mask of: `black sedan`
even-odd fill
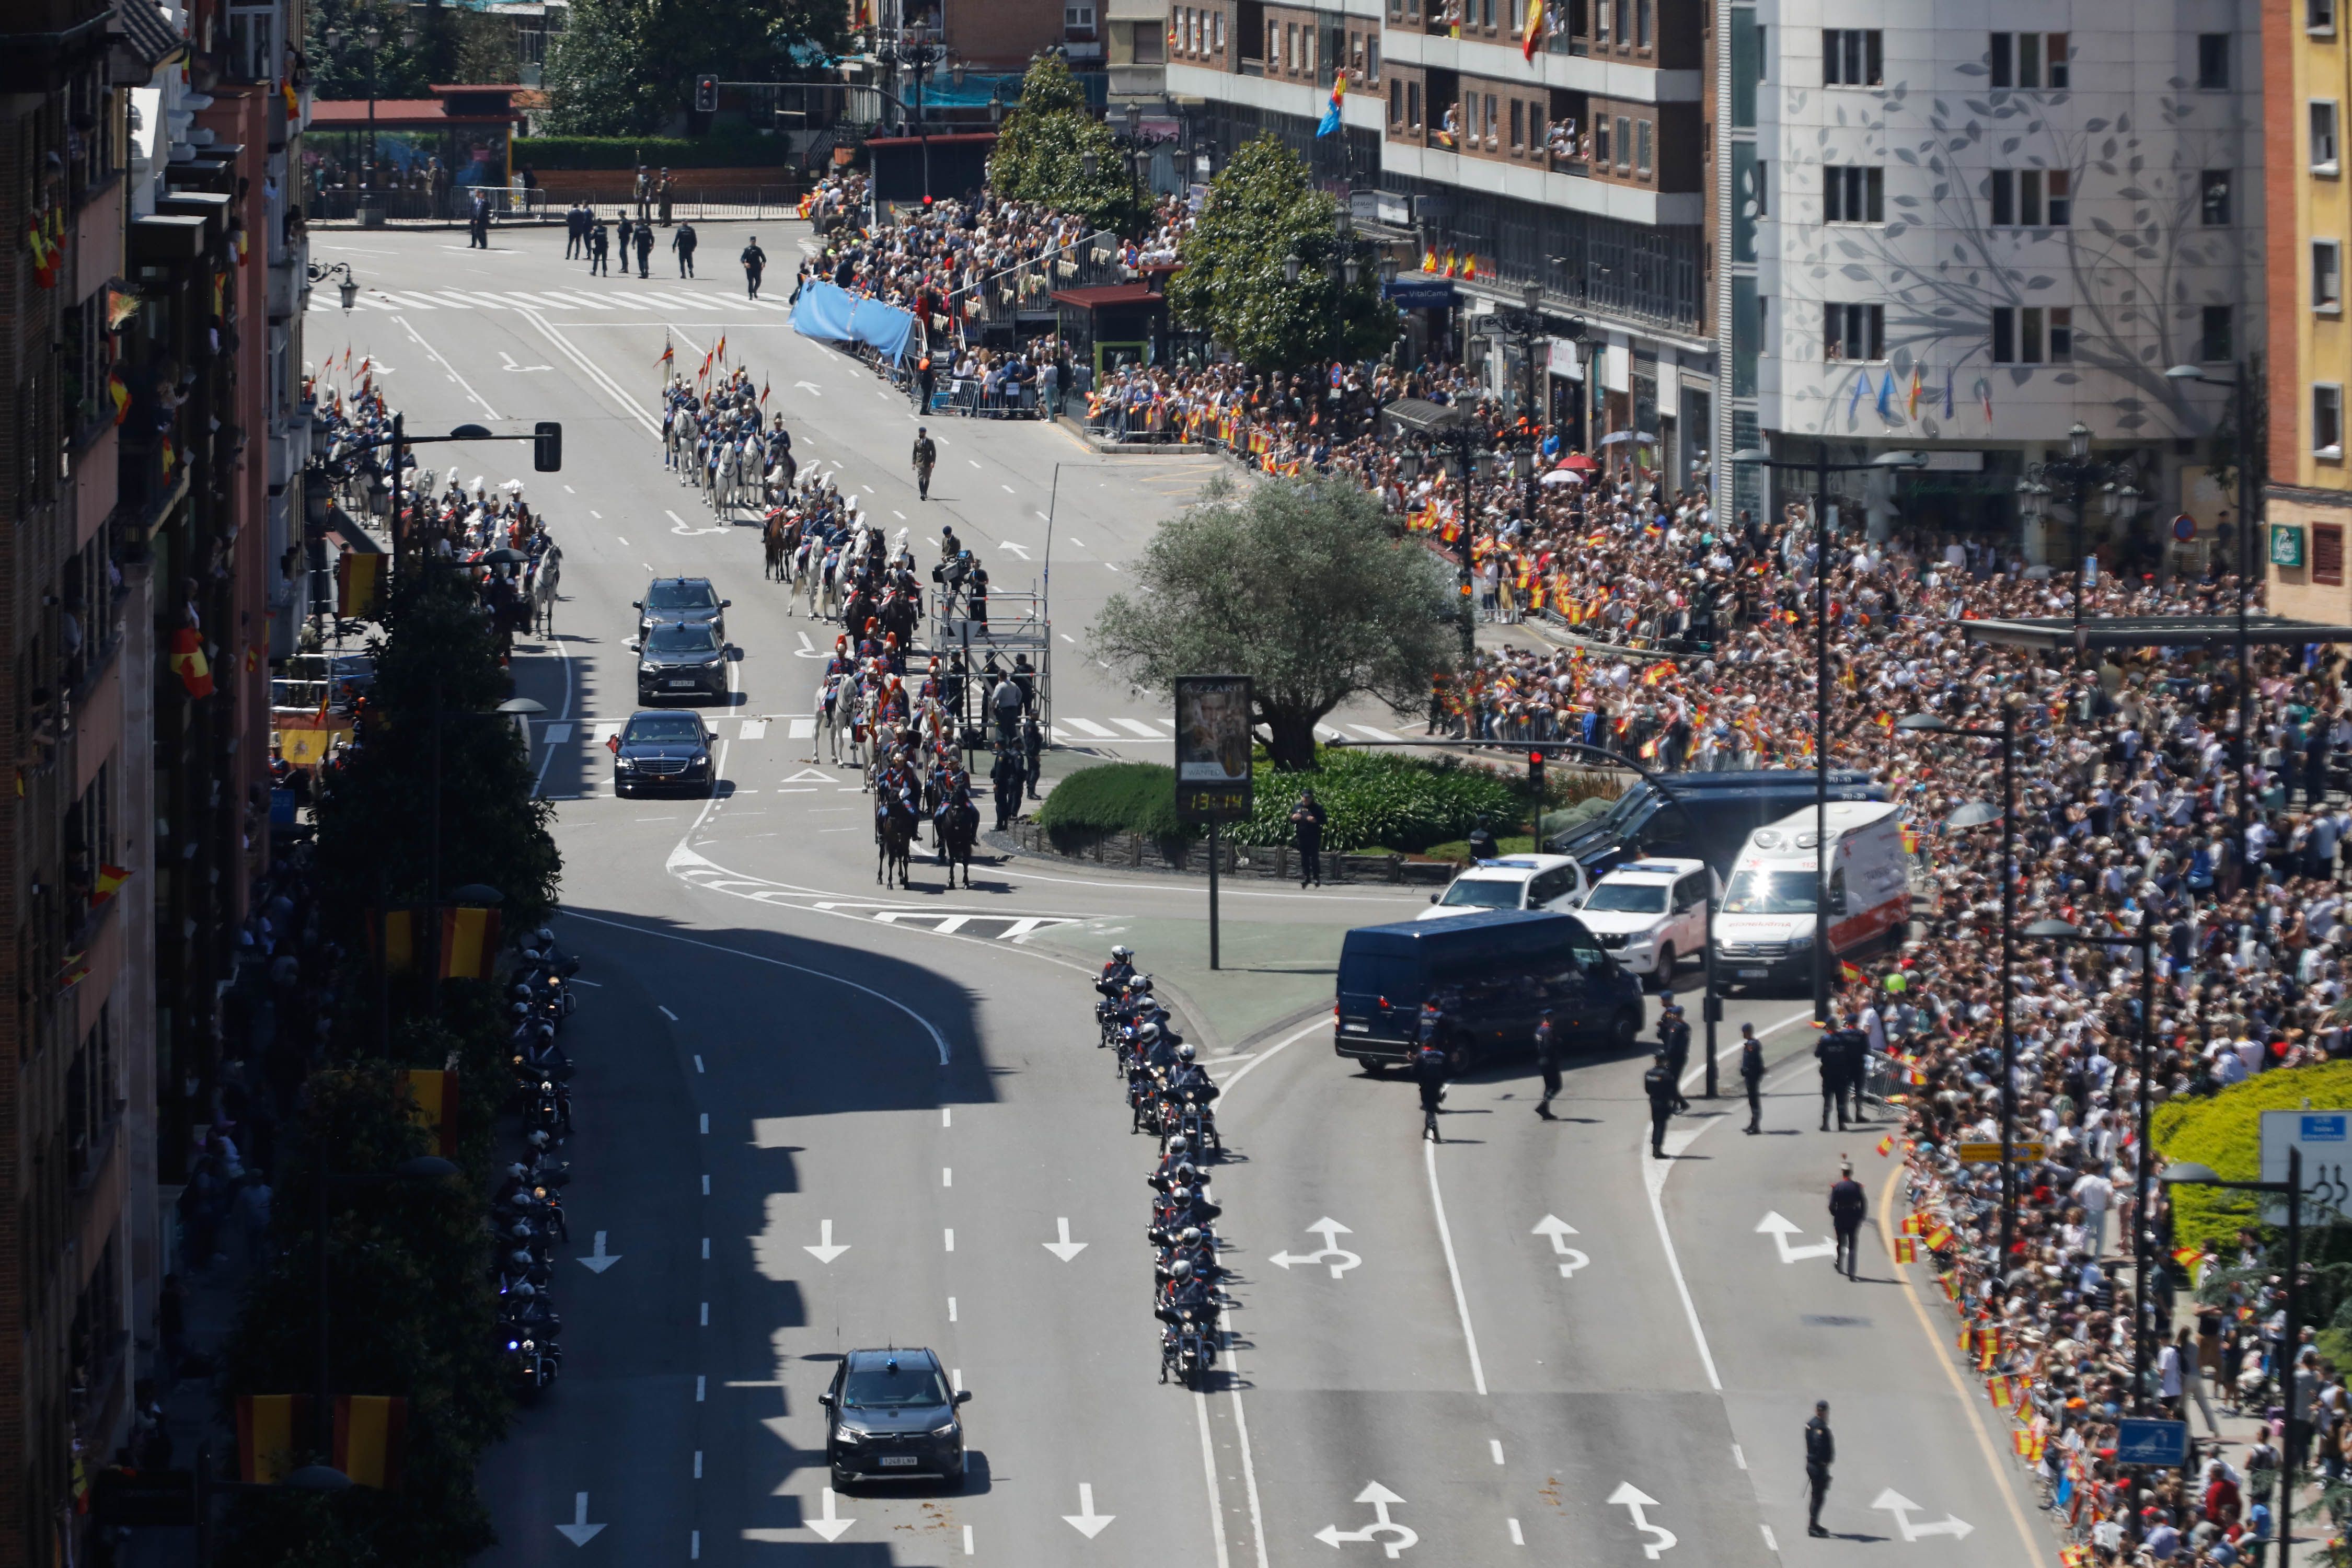
[[[935,1353],[927,1349],[854,1350],[839,1363],[828,1392],[818,1398],[829,1416],[826,1447],[833,1489],[839,1492],[859,1479],[930,1479],[960,1485],[965,1472],[964,1434],[957,1408],[971,1397],[968,1392],[952,1390]]]
[[[608,742],[615,756],[614,793],[621,796],[654,789],[676,789],[709,795],[715,786],[712,736],[697,713],[672,711],[640,711]]]
[[[729,697],[728,663],[730,649],[721,641],[714,624],[705,623],[656,626],[638,647],[637,694],[641,704],[668,697],[708,698],[724,700]]]
[[[658,626],[708,624],[723,643],[725,637],[724,611],[732,601],[720,598],[708,577],[655,579],[649,585],[645,598],[634,604],[639,613],[638,634],[641,638],[648,637]]]

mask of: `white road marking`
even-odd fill
[[[1196,1411],[1213,1530],[1217,1568],[1230,1568],[1230,1557],[1226,1541],[1216,1463],[1212,1439],[1206,1394],[1196,1392]]]
[[[1116,731],[1087,720],[1066,717],[1061,721],[1093,736],[1115,739]]]
[[[709,1113],[701,1113],[699,1117],[699,1131],[701,1134],[708,1135],[709,1131]]]
[[[958,1310],[956,1298],[950,1296],[948,1300],[948,1321],[952,1323],[958,1321]]]
[[[943,1106],[941,1110],[942,1119],[942,1128],[951,1127],[951,1108]]]
[[[1152,740],[1166,739],[1159,731],[1148,724],[1132,719],[1116,718],[1113,722],[1132,732]]]
[[[1348,727],[1373,739],[1384,741],[1395,741],[1400,737],[1372,726],[1360,723],[1351,723]]]
[[[698,1054],[693,1058],[698,1073],[703,1073],[707,1070],[704,1065],[703,1058]],[[708,1242],[706,1237],[705,1246],[705,1256],[708,1257]]]
[[[973,1525],[966,1524],[962,1528],[962,1542],[964,1554],[968,1556],[975,1555],[974,1532]]]
[[[460,375],[440,353],[436,350],[404,318],[399,322],[404,331],[438,363],[461,388],[472,401],[478,405],[489,418],[496,419],[499,417],[488,403]]]
[[[708,1260],[710,1256],[710,1238],[707,1237],[701,1238],[701,1256],[704,1260]]]
[[[1490,1439],[1490,1447],[1493,1462],[1499,1466],[1506,1464],[1502,1445],[1499,1439]]]
[[[674,1022],[679,1021],[677,1015],[672,1012],[665,1005],[657,1005],[657,1009],[663,1013],[665,1016]]]
[[[700,1307],[699,1326],[708,1328],[709,1320],[709,1310],[708,1301],[702,1301]]]
[[[768,726],[767,721],[763,720],[744,720],[742,723],[740,739],[747,742],[763,739]]]
[[[1769,1524],[1761,1524],[1760,1529],[1768,1549],[1777,1554],[1779,1550],[1775,1535]]]
[[[793,718],[789,722],[788,738],[793,740],[813,739],[816,731],[816,721],[813,718]]]
[[[697,1384],[696,1403],[706,1402],[707,1394],[707,1379],[705,1374],[698,1374],[697,1378]],[[706,1176],[706,1184],[708,1180]]]
[[[946,1227],[944,1231],[945,1245],[943,1249],[947,1252],[951,1253],[955,1250],[954,1238],[954,1231],[952,1227]]]
[[[1072,1260],[1090,1244],[1084,1242],[1074,1242],[1070,1237],[1070,1221],[1065,1216],[1056,1219],[1058,1240],[1041,1244],[1066,1264]]]
[[[709,1195],[710,1188],[710,1178],[708,1173],[704,1173],[701,1178],[701,1185],[702,1194],[706,1196]]]
[[[1521,1546],[1525,1545],[1520,1521],[1516,1518],[1509,1518],[1507,1521],[1513,1544]]]
[[[1482,1365],[1439,1185],[1435,1160],[1436,1144],[1424,1142],[1423,1152],[1433,1211],[1462,1327],[1475,1390],[1482,1397],[1487,1394]]]
[[[820,1221],[820,1243],[814,1245],[804,1245],[803,1249],[818,1258],[820,1262],[828,1264],[850,1248],[848,1244],[835,1244],[833,1239],[833,1221],[828,1218]]]
[[[942,1167],[942,1188],[952,1187],[952,1172],[950,1167]]]
[[[703,1468],[703,1451],[696,1450],[694,1456],[694,1477],[698,1479],[702,1479]]]

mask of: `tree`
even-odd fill
[[[846,31],[846,8],[823,0],[573,0],[565,31],[551,41],[545,79],[550,101],[548,129],[559,135],[654,135],[668,130],[690,107],[694,77],[712,70],[733,80],[787,80],[801,77],[840,47]]]
[[[428,97],[434,78],[429,68],[430,39],[427,30],[419,26],[415,45],[403,45],[402,34],[409,26],[407,10],[379,12],[354,0],[317,0],[309,9],[307,47],[314,94],[323,100],[359,100],[371,96],[370,51],[363,37],[370,25],[378,28],[380,43],[373,52],[373,96],[382,99]]]
[[[996,195],[1006,200],[1039,203],[1057,211],[1080,213],[1097,227],[1132,233],[1143,210],[1137,202],[1137,185],[1110,128],[1088,112],[1084,89],[1059,55],[1048,54],[1034,61],[1024,75],[1019,105],[1007,114],[989,162],[989,184]],[[1090,174],[1085,164],[1090,153],[1096,165]]]
[[[1364,260],[1352,285],[1337,270],[1343,259],[1334,197],[1313,189],[1305,165],[1269,132],[1244,146],[1213,182],[1208,199],[1180,249],[1181,270],[1168,282],[1168,297],[1178,320],[1204,331],[1252,367],[1286,372],[1318,361],[1367,359],[1387,351],[1397,332],[1395,308],[1381,298],[1377,267]],[[1295,253],[1301,262],[1296,281],[1285,279],[1285,259]]]
[[[1228,485],[1213,485],[1202,504],[1160,527],[1133,573],[1145,595],[1112,596],[1089,631],[1094,653],[1139,686],[1167,692],[1178,674],[1239,673],[1253,677],[1256,718],[1269,729],[1271,759],[1285,771],[1314,766],[1314,726],[1345,700],[1361,693],[1378,697],[1402,714],[1425,700],[1431,673],[1447,666],[1453,645],[1451,586],[1443,567],[1418,544],[1397,542],[1374,500],[1344,480],[1265,481],[1236,498]]]
[[[460,10],[452,16],[457,43],[452,82],[509,84],[517,81],[520,69],[511,21],[506,16]]]

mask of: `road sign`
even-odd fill
[[[1998,1141],[1963,1142],[1957,1143],[1958,1159],[1963,1163],[1996,1163],[2001,1161],[2001,1145]],[[2011,1160],[2018,1163],[2035,1163],[2045,1159],[2046,1148],[2043,1142],[2021,1141],[2011,1145]]]
[[[2303,1190],[2300,1221],[2306,1226],[2340,1223],[2352,1216],[2352,1184],[2347,1184],[2347,1168],[2352,1168],[2352,1112],[2302,1110],[2263,1111],[2261,1130],[2261,1180],[2283,1184],[2287,1179],[2289,1150],[2300,1151]],[[2284,1226],[2286,1207],[2279,1197],[2265,1197],[2269,1224]]]
[[[2180,1466],[2188,1450],[2189,1430],[2187,1422],[2125,1417],[2119,1424],[2115,1458],[2117,1464],[2162,1467]]]

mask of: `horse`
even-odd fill
[[[888,796],[877,804],[877,882],[888,887],[890,874],[895,868],[900,887],[911,889],[911,850],[917,820],[913,806],[902,796]]]
[[[772,581],[784,581],[788,553],[786,544],[787,523],[782,510],[777,510],[768,516],[763,530],[763,578]]]
[[[980,816],[978,807],[967,796],[943,804],[937,815],[936,836],[949,868],[948,887],[954,888],[956,865],[962,865],[965,889],[971,888],[970,870],[972,850],[979,832]]]

